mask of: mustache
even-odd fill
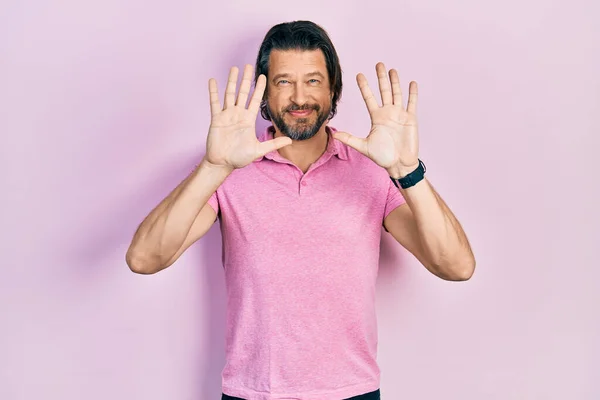
[[[292,104],[284,109],[283,111],[285,112],[296,111],[302,111],[311,110],[320,111],[321,107],[317,104],[306,104],[301,106],[295,105],[297,104]]]

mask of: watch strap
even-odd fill
[[[397,179],[390,177],[390,178],[396,187],[399,188],[405,189],[413,186],[424,178],[424,173],[425,175],[426,169],[425,164],[419,158],[419,166],[413,171],[407,175],[401,178]]]

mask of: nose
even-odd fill
[[[293,92],[290,100],[299,106],[303,106],[306,103],[307,99],[307,95],[304,87],[302,83],[301,82],[297,82],[294,86]]]

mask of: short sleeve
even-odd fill
[[[388,178],[389,185],[388,187],[388,191],[384,214],[384,220],[393,210],[406,202],[400,191],[394,184],[392,180]]]
[[[207,203],[214,209],[215,213],[219,214],[219,204],[217,192],[216,190],[211,196],[208,201]]]

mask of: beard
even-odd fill
[[[284,108],[279,113],[275,113],[267,102],[267,109],[273,123],[284,135],[294,140],[300,141],[312,138],[319,130],[323,124],[328,118],[331,109],[331,105],[324,110],[319,104],[307,104],[300,106],[293,104]],[[291,111],[300,111],[304,110],[313,110],[316,114],[316,120],[311,125],[310,120],[314,117],[311,115],[306,118],[295,118],[295,122],[292,124],[287,124],[284,120],[285,114]]]

